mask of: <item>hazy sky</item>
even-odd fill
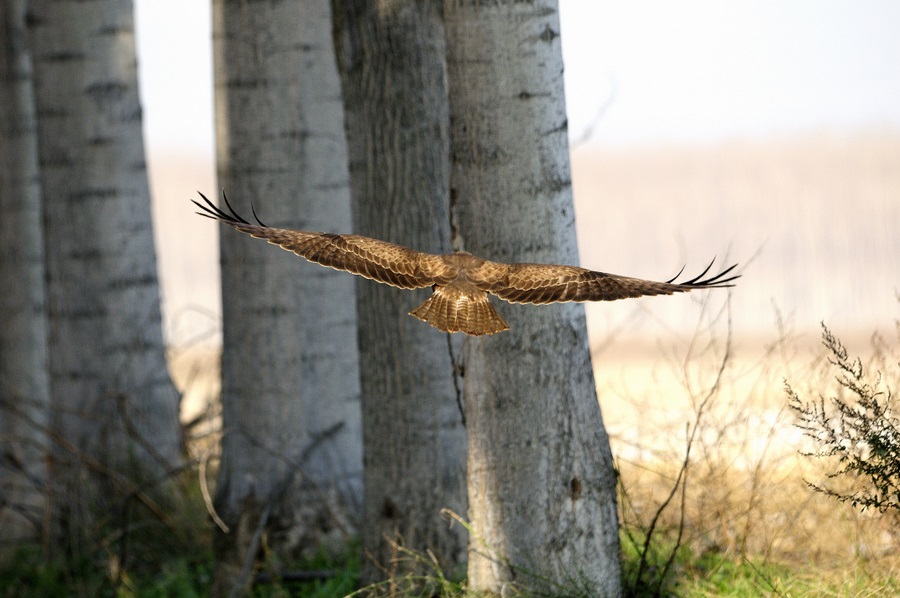
[[[562,37],[567,73],[570,119],[574,129],[591,118],[589,112],[614,90],[613,103],[597,128],[596,140],[609,144],[689,143],[738,136],[761,136],[800,132],[826,127],[843,130],[862,127],[900,126],[900,1],[777,1],[603,2],[579,0],[562,1]]]
[[[673,144],[682,145],[737,137],[779,135],[818,129],[900,127],[900,2],[885,0],[690,1],[677,3],[658,1],[618,2],[594,0],[561,0],[562,33],[571,133],[576,137],[588,127],[599,109],[612,99],[594,132],[592,142],[615,146]],[[141,82],[148,145],[153,150],[212,151],[212,89],[209,0],[136,0]]]

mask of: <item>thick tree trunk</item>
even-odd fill
[[[357,284],[365,456],[364,583],[417,568],[408,558],[396,562],[397,546],[421,551],[430,547],[450,575],[465,561],[464,530],[441,519],[441,508],[465,513],[465,434],[454,377],[454,347],[447,336],[406,314],[426,297],[427,291],[413,293],[363,280]],[[346,109],[352,191],[356,232],[431,252],[450,252],[448,134],[444,34],[439,4],[428,0],[380,1],[335,2],[335,43],[338,50]]]
[[[502,592],[507,585],[611,596],[621,593],[614,468],[594,388],[583,309],[580,305],[520,306],[499,305],[512,330],[490,337],[469,340],[465,360],[465,386],[469,443],[468,477],[471,525],[469,587],[476,591]],[[502,261],[578,264],[568,158],[558,15],[555,0],[522,3],[514,0],[488,2],[445,0],[453,159],[452,192],[461,245],[473,254]]]
[[[51,393],[51,426],[62,442],[55,446],[51,474],[58,476],[56,507],[68,526],[62,531],[81,532],[99,510],[120,504],[121,491],[130,491],[133,481],[157,478],[182,460],[182,444],[179,420],[179,398],[167,372],[161,326],[158,285],[138,93],[132,5],[130,0],[35,0],[29,3],[29,21],[34,64],[47,275]]]
[[[222,398],[224,435],[215,505],[232,532],[217,531],[217,592],[249,582],[240,575],[246,561],[255,557],[253,536],[258,528],[267,531],[267,544],[281,556],[316,550],[331,534],[343,540],[358,522],[362,498],[362,444],[354,282],[350,275],[308,263],[287,252],[232,231],[221,232],[224,337]],[[351,225],[349,180],[340,85],[331,37],[329,0],[299,2],[261,1],[248,8],[243,0],[213,1],[219,182],[240,211],[249,213],[251,204],[268,225],[317,231],[349,231]]]
[[[0,448],[0,551],[4,552],[21,541],[34,541],[41,535],[44,525],[44,485],[46,481],[46,425],[49,412],[49,378],[47,368],[47,336],[40,192],[37,157],[37,136],[31,62],[25,27],[25,0],[0,0],[0,290]]]

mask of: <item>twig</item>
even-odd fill
[[[336,527],[341,530],[346,539],[350,540],[350,533],[330,506],[323,490],[303,470],[300,464],[306,460],[320,446],[339,432],[344,426],[344,422],[339,422],[317,435],[319,436],[303,449],[297,461],[289,458],[268,446],[251,435],[242,431],[238,431],[248,442],[268,452],[289,465],[288,471],[267,500],[252,538],[245,553],[243,565],[237,581],[232,588],[230,596],[236,596],[241,592],[250,574],[265,529],[275,505],[283,499],[298,473],[309,483],[311,487],[319,496],[325,509],[331,517]],[[223,530],[228,534],[228,529],[226,525]],[[223,521],[219,528],[225,525]]]
[[[128,397],[124,392],[114,392],[108,397],[115,401],[120,418],[130,438],[134,439],[161,467],[170,467],[171,463],[167,462],[162,456],[138,431],[127,411]]]
[[[257,551],[260,545],[262,535],[271,513],[274,502],[274,497],[268,501],[261,514],[259,522],[249,545],[246,553],[243,566],[237,581],[232,588],[229,597],[234,598],[242,593],[244,586],[254,562]]]
[[[714,381],[707,393],[700,402],[696,410],[696,418],[693,426],[689,428],[686,444],[685,455],[675,481],[669,494],[654,514],[646,533],[635,583],[639,584],[646,568],[649,549],[657,524],[662,514],[676,494],[683,479],[686,485],[686,477],[691,451],[704,414],[712,399],[717,393],[727,365],[730,361],[732,346],[732,321],[730,315],[730,293],[727,300],[728,312],[725,351]],[[679,538],[673,550],[669,560],[673,560],[675,554],[680,547],[681,531],[679,531]],[[683,497],[686,489],[682,488]],[[667,562],[667,569],[671,563]]]
[[[611,107],[615,100],[617,92],[616,80],[610,76],[610,91],[607,97],[597,109],[593,118],[586,128],[576,137],[570,142],[570,151],[576,149],[581,146],[592,137],[596,128],[609,108]]]
[[[219,528],[226,534],[230,532],[230,529],[220,517],[215,509],[211,495],[209,491],[206,473],[207,465],[211,455],[207,454],[199,463],[198,472],[201,492],[208,513]]]
[[[319,498],[322,505],[334,524],[341,532],[348,542],[352,535],[332,508],[322,487],[304,471],[302,465],[318,447],[338,433],[344,426],[343,422],[339,422],[322,432],[308,445],[301,452],[297,460],[292,459],[265,444],[250,434],[243,431],[238,431],[248,442],[268,452],[288,465],[289,469],[286,476],[278,490],[272,495],[278,499],[284,494],[296,475],[300,474],[306,481]]]
[[[119,560],[114,588],[118,588],[121,584],[122,580],[122,574],[126,567],[128,555],[128,545],[130,518],[130,507],[132,500],[148,490],[158,485],[177,474],[194,465],[194,461],[190,461],[173,467],[156,478],[134,489],[126,498],[122,505],[121,526],[121,540],[119,548]],[[174,529],[174,525],[169,527]]]
[[[689,460],[686,453],[686,458],[683,467],[684,474],[681,485],[681,498],[679,524],[675,545],[666,562],[659,577],[659,582],[657,590],[657,595],[661,595],[664,581],[676,557],[682,541],[685,524],[686,502],[686,492],[689,464]]]

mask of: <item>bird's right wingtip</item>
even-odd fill
[[[711,268],[714,263],[716,258],[713,259],[700,274],[688,280],[679,283],[675,281],[685,268],[683,267],[676,276],[666,282],[670,284],[675,284],[679,286],[692,289],[703,288],[727,288],[734,287],[733,281],[741,278],[742,274],[727,275],[731,273],[738,267],[737,263],[733,264],[714,275],[704,278]]]

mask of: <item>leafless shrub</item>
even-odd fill
[[[823,323],[822,342],[829,354],[828,361],[837,371],[834,377],[839,390],[827,398],[820,394],[818,400],[804,401],[788,382],[784,382],[790,406],[796,417],[795,425],[818,448],[803,455],[835,461],[837,466],[826,474],[827,482],[806,482],[815,490],[864,510],[871,507],[881,512],[900,511],[900,422],[892,392],[880,371],[868,376],[860,358],[851,358],[846,348]]]
[[[801,379],[815,390],[832,366],[824,354],[805,335],[794,333],[792,324],[777,313],[777,336],[763,345],[752,342],[744,335],[729,336],[728,311],[705,309],[692,339],[683,340],[673,334],[670,349],[639,354],[622,374],[624,391],[609,381],[610,361],[600,367],[600,395],[620,477],[620,517],[626,561],[626,583],[633,595],[665,594],[685,575],[705,575],[691,563],[725,562],[763,564],[846,566],[847,554],[886,559],[895,545],[896,520],[872,511],[866,513],[835,507],[831,500],[808,487],[804,481],[812,469],[809,461],[797,457],[798,442],[803,439],[781,391],[784,378]],[[884,364],[890,360],[890,347],[881,340],[875,343],[872,361]],[[761,576],[756,583],[768,589],[769,582]],[[645,380],[642,386],[634,383],[639,372]],[[659,366],[665,353],[668,367]],[[879,395],[878,406],[887,406]]]

